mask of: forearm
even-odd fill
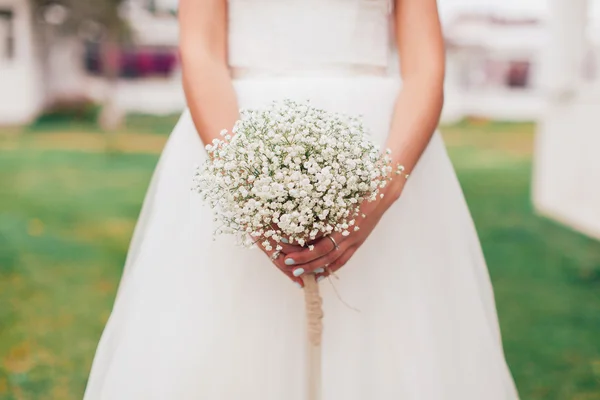
[[[395,172],[396,166],[401,165],[405,167],[405,173],[411,173],[421,157],[438,125],[443,103],[443,77],[439,79],[417,79],[405,83],[397,98],[386,147],[392,151],[392,166]],[[404,176],[398,176],[394,175],[392,180],[385,191],[388,195],[388,201],[393,202],[399,197],[404,187],[406,180]]]
[[[203,143],[208,145],[215,138],[219,137],[220,131],[224,129],[230,130],[239,117],[239,113],[234,88],[226,65],[222,61],[209,56],[204,56],[197,53],[187,56],[182,54],[183,84],[187,102],[194,124]]]
[[[443,86],[445,70],[445,53],[443,36],[437,8],[436,0],[395,0],[396,32],[403,86],[396,103],[387,146],[392,152],[393,166],[403,165],[407,173],[411,173],[425,150],[438,124],[443,104]],[[398,197],[404,185],[404,179],[398,177],[392,181],[387,190],[393,199]]]
[[[426,148],[438,124],[443,104],[443,89],[441,83],[415,80],[414,82],[407,82],[401,91],[396,102],[387,143],[387,148],[392,150],[393,165],[402,164],[408,172],[412,171]]]

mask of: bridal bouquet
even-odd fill
[[[364,200],[373,201],[390,178],[392,170],[389,150],[382,155],[379,148],[370,138],[359,118],[334,113],[319,109],[308,104],[288,100],[273,103],[265,108],[241,111],[241,117],[230,133],[226,131],[221,132],[221,137],[205,147],[211,158],[197,169],[194,179],[194,188],[213,209],[219,226],[214,234],[235,234],[241,244],[248,246],[258,243],[268,250],[280,250],[279,243],[282,237],[303,246],[318,237],[338,232],[345,236],[357,228],[354,220],[360,213],[359,206]]]
[[[214,234],[235,234],[242,244],[249,246],[258,243],[268,251],[280,251],[282,238],[312,249],[311,241],[334,232],[349,235],[352,230],[358,230],[355,220],[360,214],[361,202],[375,200],[391,177],[392,170],[389,150],[382,154],[376,144],[372,141],[358,118],[325,111],[307,104],[287,100],[259,109],[241,111],[241,117],[231,132],[221,131],[221,137],[205,147],[210,157],[195,173],[194,188],[213,209],[218,226]],[[303,276],[307,321],[309,350],[307,382],[309,399],[316,400],[320,399],[322,316],[321,297],[313,275]]]

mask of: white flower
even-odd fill
[[[354,218],[360,214],[358,207],[362,202],[375,200],[392,175],[391,160],[389,149],[381,154],[358,118],[326,112],[306,104],[285,100],[261,109],[240,111],[241,117],[230,133],[222,130],[221,137],[205,147],[211,157],[197,169],[193,179],[193,188],[214,211],[217,225],[216,234],[237,234],[239,243],[250,247],[258,238],[270,238],[277,244],[284,236],[301,245],[321,234],[339,232],[348,236],[351,229],[358,230]],[[259,239],[260,246],[272,251],[271,241]],[[278,243],[274,248],[281,250]]]

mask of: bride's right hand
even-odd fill
[[[292,271],[289,266],[286,265],[284,261],[287,254],[295,253],[303,250],[303,247],[297,245],[287,244],[280,242],[279,244],[282,248],[280,251],[276,250],[278,244],[274,240],[262,238],[257,244],[260,249],[266,254],[270,261],[298,286],[301,288],[303,287],[303,282],[302,278],[294,276]],[[266,239],[271,245],[272,250],[266,250],[262,244]]]

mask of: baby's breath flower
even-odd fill
[[[214,234],[237,234],[240,243],[248,247],[257,242],[269,252],[273,247],[267,238],[274,240],[276,251],[283,248],[277,243],[285,236],[302,246],[309,240],[314,240],[317,236],[340,232],[345,236],[358,229],[354,219],[361,214],[359,208],[364,201],[373,201],[382,196],[380,192],[392,175],[390,150],[386,149],[383,154],[370,138],[360,119],[318,109],[308,104],[287,100],[273,103],[265,108],[241,111],[241,117],[230,133],[225,130],[205,148],[210,157],[194,174],[194,189],[214,211],[217,227]]]

